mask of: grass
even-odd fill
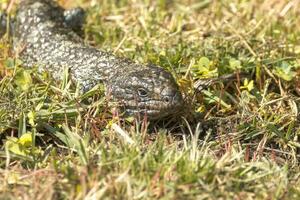
[[[299,1],[272,0],[268,1],[206,0],[202,1],[190,0],[179,1],[163,0],[75,1],[61,1],[68,8],[79,4],[87,9],[88,17],[85,32],[85,40],[97,47],[143,63],[151,62],[159,65],[172,72],[187,100],[186,105],[188,112],[176,121],[166,121],[156,124],[140,123],[130,118],[121,119],[113,114],[110,104],[105,98],[101,85],[84,95],[79,94],[74,84],[69,80],[67,71],[60,83],[54,82],[48,74],[38,74],[35,69],[23,69],[21,63],[9,49],[11,43],[5,38],[1,39],[0,64],[1,73],[0,86],[0,136],[2,143],[0,150],[0,199],[170,199],[300,199],[299,134],[299,100],[300,28]],[[193,86],[200,80],[236,73],[237,81],[220,81],[197,92]],[[241,74],[247,74],[246,80]]]

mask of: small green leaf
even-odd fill
[[[9,138],[5,143],[5,148],[11,152],[17,155],[26,156],[26,153],[23,151],[18,143],[18,139],[16,138]]]
[[[8,69],[14,68],[15,64],[15,62],[13,58],[8,58],[4,63],[5,67]]]
[[[232,58],[229,60],[229,65],[231,69],[235,70],[240,69],[242,68],[241,63],[242,62],[236,59]]]
[[[24,113],[21,113],[19,120],[18,131],[18,137],[20,137],[24,134],[26,133],[26,118]]]
[[[4,65],[7,69],[11,69],[15,67],[16,66],[20,66],[22,63],[22,61],[18,59],[11,58],[7,58],[4,63]]]
[[[242,89],[245,89],[250,92],[251,91],[254,89],[254,81],[252,80],[250,81],[246,78],[244,81],[243,86],[239,87]]]
[[[197,63],[200,68],[209,68],[210,66],[210,60],[206,57],[201,57],[198,62],[199,63]]]
[[[32,146],[32,134],[30,133],[26,133],[24,134],[19,138],[18,143],[25,147],[29,147]]]
[[[218,75],[218,69],[213,66],[212,67],[212,62],[206,57],[201,57],[198,61],[192,68],[193,72],[197,77],[197,78],[201,78],[206,77],[204,78],[214,77]]]
[[[36,113],[32,111],[30,111],[27,115],[28,119],[28,123],[33,127],[35,126],[35,123]]]
[[[292,65],[285,61],[283,61],[280,65],[275,68],[274,73],[279,77],[287,81],[291,81],[296,75],[296,71],[295,73],[294,68]]]
[[[32,84],[32,80],[31,76],[29,72],[24,70],[19,70],[21,71],[17,72],[15,79],[15,82],[16,84],[21,90],[26,91],[29,89]]]

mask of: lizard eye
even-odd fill
[[[148,95],[148,91],[147,90],[143,88],[139,88],[137,91],[138,95],[141,97],[147,97]]]

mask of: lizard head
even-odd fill
[[[183,99],[178,87],[174,79],[170,73],[159,67],[154,66],[144,67],[138,65],[133,72],[124,73],[124,76],[119,76],[114,82],[110,88],[110,92],[114,100],[120,102],[126,114],[131,115],[140,115],[141,117],[146,116],[150,119],[155,119],[162,118],[169,115],[177,113],[183,105]]]

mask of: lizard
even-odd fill
[[[63,71],[66,67],[69,71],[72,79],[79,84],[82,92],[87,92],[101,82],[105,87],[106,94],[111,96],[112,100],[118,104],[121,111],[130,116],[147,116],[148,119],[158,119],[178,113],[184,105],[184,101],[178,85],[170,72],[157,65],[149,64],[140,64],[129,59],[116,56],[109,52],[94,47],[85,43],[80,34],[84,23],[85,13],[82,8],[75,8],[70,10],[66,10],[53,0],[24,0],[19,3],[15,19],[12,20],[11,30],[13,37],[13,46],[16,53],[18,49],[23,49],[17,54],[23,62],[24,67],[38,66],[38,71],[47,71],[56,79],[61,79]],[[7,29],[4,14],[1,19],[2,30]],[[0,31],[3,35],[5,31]]]

